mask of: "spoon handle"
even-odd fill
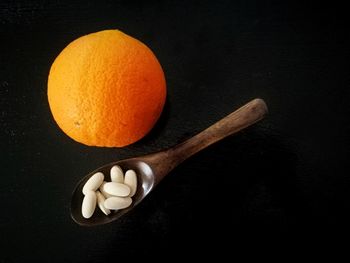
[[[159,182],[163,176],[169,172],[179,164],[191,156],[210,145],[255,123],[264,117],[268,111],[266,104],[262,99],[257,98],[249,102],[243,106],[206,129],[193,137],[163,152],[159,155],[154,156],[153,163],[155,166],[154,168],[158,170],[157,173],[160,177]]]

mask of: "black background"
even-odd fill
[[[109,258],[116,261],[123,257],[133,258],[137,256],[152,257],[162,252],[170,257],[183,254],[229,256],[233,258],[242,253],[247,256],[261,253],[274,254],[282,248],[290,250],[287,256],[310,248],[311,244],[328,245],[348,236],[350,200],[347,156],[349,152],[349,50],[347,22],[348,17],[336,3],[281,1],[61,1],[2,1],[0,3],[0,201],[0,262],[15,262],[34,259],[43,262],[101,262]],[[166,107],[160,120],[150,135],[133,145],[123,148],[104,148],[88,147],[75,142],[61,132],[53,120],[47,102],[47,78],[51,63],[61,50],[74,39],[87,33],[117,28],[147,44],[157,56],[166,74],[168,94]],[[74,223],[69,215],[70,197],[75,184],[84,174],[108,162],[151,152],[171,146],[199,132],[254,97],[266,99],[270,111],[269,116],[258,124],[203,151],[174,170],[141,205],[118,222],[94,228],[81,227]]]

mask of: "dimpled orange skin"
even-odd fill
[[[166,98],[166,84],[163,71],[156,57],[148,47],[139,41],[117,30],[105,30],[78,38],[66,47],[55,60],[51,67],[48,82],[48,98],[51,111],[55,120],[61,129],[70,137],[79,142],[90,146],[121,147],[134,143],[146,135],[152,128],[161,114]]]

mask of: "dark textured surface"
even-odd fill
[[[275,253],[280,245],[296,254],[304,244],[307,248],[316,241],[321,244],[335,243],[348,230],[350,205],[349,198],[350,182],[347,170],[349,150],[349,51],[347,19],[339,5],[297,4],[291,1],[193,1],[182,3],[171,1],[149,1],[143,4],[136,1],[36,1],[5,1],[0,2],[0,161],[1,166],[0,195],[1,204],[0,225],[0,262],[16,262],[34,259],[40,262],[101,262],[109,258],[150,256],[155,248],[170,255],[188,252],[197,256],[209,254],[234,256],[248,250],[247,257],[263,247],[267,253]],[[87,147],[71,140],[58,129],[50,114],[46,94],[47,78],[50,66],[57,54],[72,40],[82,35],[108,28],[118,28],[146,43],[156,54],[165,70],[168,89],[167,105],[160,121],[152,133],[140,142],[122,149],[114,149]],[[207,149],[179,167],[133,212],[118,222],[95,228],[84,228],[75,224],[69,216],[70,196],[76,182],[85,174],[99,166],[115,160],[147,153],[170,146],[197,133],[254,97],[265,98],[271,112],[265,120],[241,133]]]

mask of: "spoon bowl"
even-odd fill
[[[93,171],[82,178],[77,184],[73,192],[71,202],[71,216],[76,223],[85,226],[94,226],[109,223],[116,220],[127,213],[143,200],[164,177],[166,175],[178,165],[189,157],[210,145],[251,125],[263,118],[268,111],[265,102],[261,99],[254,99],[200,133],[191,138],[186,141],[166,150],[138,157],[122,160],[105,165]],[[115,165],[119,165],[125,171],[131,169],[135,171],[138,177],[138,184],[136,194],[132,197],[133,201],[129,208],[113,211],[108,217],[97,208],[95,212],[91,218],[87,219],[82,216],[81,207],[84,196],[82,192],[82,189],[88,179],[97,172],[101,172],[108,178],[111,169]]]
[[[150,166],[146,162],[141,159],[137,158],[131,158],[107,164],[95,170],[87,175],[79,181],[74,191],[72,196],[71,207],[71,215],[74,221],[80,225],[89,226],[105,224],[113,221],[117,219],[129,211],[135,206],[152,190],[155,183],[155,176]],[[132,196],[133,202],[128,208],[119,210],[115,212],[111,211],[112,213],[107,216],[100,211],[97,207],[94,214],[91,218],[87,219],[83,217],[81,211],[81,207],[84,196],[82,192],[83,187],[88,179],[94,174],[98,172],[102,172],[105,176],[109,176],[110,170],[114,165],[118,165],[125,171],[131,169],[135,171],[137,175],[138,179],[137,191],[133,197]]]

